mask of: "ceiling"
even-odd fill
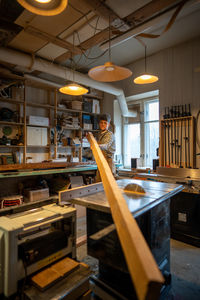
[[[164,0],[160,1],[156,0],[151,1],[147,0],[105,0],[70,0],[66,10],[60,14],[55,16],[47,17],[36,15],[24,9],[18,4],[16,0],[0,0],[0,45],[6,47],[32,54],[34,56],[39,57],[64,66],[73,67],[85,74],[90,68],[103,63],[108,60],[108,50],[102,50],[102,45],[108,41],[109,35],[109,17],[111,21],[110,34],[112,39],[111,43],[115,43],[116,37],[121,39],[119,44],[112,46],[111,51],[112,60],[115,64],[122,65],[128,64],[144,56],[144,48],[140,42],[134,37],[130,37],[124,41],[124,35],[131,32],[131,30],[135,30],[135,36],[142,31],[149,33],[160,34],[166,26],[175,11],[183,1],[181,0]],[[200,35],[200,28],[199,24],[200,14],[200,0],[186,0],[181,10],[170,29],[158,38],[140,38],[147,47],[147,55],[157,52],[163,49],[193,38]],[[11,70],[15,69],[14,65]]]

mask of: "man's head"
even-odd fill
[[[111,119],[110,114],[106,113],[107,114],[102,114],[100,117],[100,118],[99,124],[100,130],[105,131],[103,130],[108,130],[110,123]]]

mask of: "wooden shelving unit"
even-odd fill
[[[44,89],[47,93],[47,97],[45,103],[39,103],[29,102],[26,82],[24,82],[23,96],[19,99],[14,97],[10,98],[4,98],[0,97],[0,102],[8,103],[16,106],[16,110],[18,111],[19,118],[19,122],[0,121],[0,126],[6,125],[10,126],[17,127],[20,132],[21,129],[23,136],[23,145],[0,145],[0,149],[13,149],[18,149],[20,154],[23,150],[22,162],[26,164],[26,159],[29,155],[31,149],[48,149],[49,153],[48,158],[50,159],[54,158],[55,160],[58,156],[58,149],[61,151],[65,149],[71,149],[71,153],[74,157],[78,156],[80,163],[82,160],[82,145],[69,145],[65,146],[61,145],[58,145],[57,118],[58,114],[67,113],[71,114],[78,117],[80,124],[80,128],[74,128],[66,126],[61,128],[68,131],[71,131],[73,138],[78,137],[81,142],[82,140],[84,132],[89,131],[83,128],[83,114],[92,116],[99,115],[95,113],[79,110],[61,107],[59,107],[58,95],[58,91],[54,88],[41,86],[37,86],[37,88]],[[27,145],[27,127],[47,128],[47,135],[48,145]],[[27,109],[32,107],[34,109],[40,108],[46,110],[46,114],[50,121],[50,125],[48,126],[35,125],[27,124],[27,118],[28,114]],[[96,99],[100,101],[102,100],[102,98],[91,94],[87,94],[82,97],[83,102],[83,98]],[[54,131],[54,144],[51,144],[51,132],[52,128]],[[97,132],[99,130],[88,130],[93,132]],[[31,83],[28,83],[30,87]],[[22,94],[22,90],[20,93]]]

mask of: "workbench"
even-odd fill
[[[93,277],[94,289],[98,296],[105,298],[105,289],[108,296],[113,295],[113,299],[135,299],[135,294],[120,243],[115,229],[108,230],[106,234],[100,234],[98,238],[94,238],[95,234],[106,228],[114,227],[109,205],[103,190],[97,193],[85,196],[79,197],[72,199],[72,203],[85,206],[87,209],[87,232],[88,254],[99,260],[99,273],[98,277]],[[162,290],[162,295],[164,295],[170,286],[170,206],[170,198],[180,192],[183,188],[181,185],[147,181],[128,179],[122,179],[117,181],[119,187],[122,191],[125,186],[130,183],[136,183],[142,186],[146,191],[145,195],[122,192],[131,213],[136,220],[154,256],[154,257],[166,280],[166,283]]]
[[[0,173],[0,178],[6,178],[21,177],[30,176],[47,175],[52,174],[71,173],[91,171],[95,171],[97,170],[97,166],[95,165],[86,165],[84,166],[80,166],[64,168],[54,169],[36,170],[28,170],[12,171],[5,172],[7,171],[1,172]]]
[[[135,173],[135,174],[131,171],[125,174],[132,177],[136,176],[148,181],[161,182],[182,184],[184,188],[181,193],[172,197],[171,202],[170,210],[171,218],[171,237],[180,241],[191,244],[195,246],[200,247],[200,169],[182,169],[162,168],[158,168],[158,173],[154,174],[140,173]]]

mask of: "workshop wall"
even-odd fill
[[[175,46],[170,48],[165,49],[151,56],[147,57],[147,69],[150,74],[158,75],[159,81],[153,84],[141,85],[137,85],[133,83],[133,79],[144,72],[144,59],[139,60],[127,66],[129,68],[133,71],[133,77],[121,82],[121,87],[124,91],[126,97],[159,89],[160,111],[160,119],[164,115],[164,106],[187,104],[191,103],[191,107],[192,115],[196,117],[197,113],[200,108],[200,72],[195,72],[194,69],[200,66],[200,37]],[[197,167],[200,167],[200,160],[197,156]],[[200,152],[200,149],[197,144],[196,153]]]
[[[137,85],[133,83],[133,79],[144,72],[144,59],[134,62],[126,67],[130,68],[133,72],[133,77],[132,77],[122,82],[122,86],[126,97],[150,91],[159,89],[160,111],[160,117],[164,114],[164,106],[187,104],[191,103],[193,116],[195,115],[199,109],[199,101],[200,87],[199,83],[200,77],[200,72],[195,72],[194,69],[200,66],[200,37],[197,38],[170,48],[165,49],[151,56],[147,57],[147,72],[158,75],[159,81],[153,84],[141,85]]]

